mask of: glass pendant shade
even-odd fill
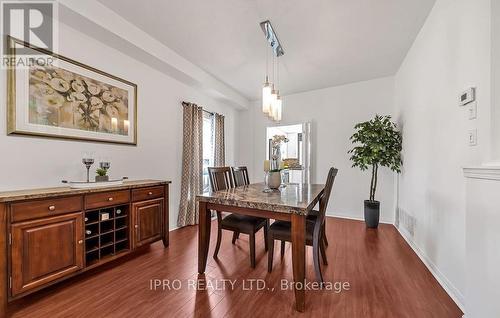
[[[272,120],[275,120],[276,113],[277,109],[276,108],[277,96],[277,91],[273,89],[271,93],[271,97],[270,101],[271,101],[270,105],[271,105],[269,114],[269,118],[270,116]]]
[[[271,95],[272,91],[271,86],[266,77],[266,81],[264,84],[262,91],[262,110],[265,114],[269,114],[271,110],[271,100],[272,102]]]
[[[277,121],[281,120],[283,108],[282,107],[282,101],[277,89],[279,85],[279,70],[280,72],[279,63],[279,57],[284,56],[284,51],[269,20],[265,20],[260,25],[265,34],[267,44],[271,46],[272,51],[271,54],[272,56],[271,65],[269,65],[269,51],[266,47],[266,72],[265,81],[262,87],[262,112],[267,115],[270,120]],[[273,84],[269,82],[269,76],[271,76]],[[268,72],[271,68],[271,74]]]
[[[273,102],[273,108],[272,119],[275,121],[279,121],[281,120],[280,115],[282,103],[281,98],[279,95],[279,92],[277,92],[276,97]]]
[[[275,100],[274,102],[272,118],[274,121],[278,121],[278,100]]]
[[[274,119],[276,121],[281,121],[282,117],[282,100],[280,96],[278,94],[276,102],[276,115]]]

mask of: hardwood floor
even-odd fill
[[[248,236],[242,234],[235,245],[231,244],[231,235],[224,233],[218,261],[211,257],[215,245],[217,225],[212,223],[211,242],[206,274],[207,279],[206,290],[194,290],[193,283],[197,278],[197,227],[189,227],[170,232],[170,248],[164,249],[161,242],[154,244],[140,253],[115,262],[9,304],[9,314],[13,317],[248,317],[411,317],[425,317],[454,318],[461,317],[462,313],[437,282],[392,225],[382,225],[376,230],[367,230],[363,222],[328,217],[327,234],[329,244],[327,251],[329,265],[323,267],[323,275],[326,282],[349,282],[350,288],[339,293],[328,291],[306,291],[306,312],[301,314],[293,310],[293,290],[280,290],[281,279],[292,280],[291,245],[287,243],[285,257],[281,260],[279,242],[275,247],[273,273],[267,274],[267,256],[264,251],[262,230],[256,236],[256,269],[249,267]],[[170,288],[182,286],[179,290],[150,289],[151,279],[170,280]],[[306,279],[314,282],[314,272],[312,264],[312,251],[309,246],[306,250]],[[250,286],[250,279],[262,279],[266,286],[265,290],[247,290]],[[224,291],[222,279],[232,280],[226,282]]]

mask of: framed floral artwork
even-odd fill
[[[28,49],[37,58],[31,59],[32,63],[16,64],[8,68],[8,134],[19,134],[59,138],[128,144],[137,145],[137,85],[125,80],[68,58],[34,46],[19,40],[9,37],[9,57],[17,62],[16,53],[19,48]]]

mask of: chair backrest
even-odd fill
[[[208,169],[210,182],[212,191],[216,191],[223,190],[231,188],[234,188],[234,183],[230,167],[209,167]]]
[[[239,186],[248,185],[251,183],[249,181],[248,170],[246,166],[242,166],[238,167],[231,167],[234,179],[235,186]]]
[[[320,225],[324,222],[326,211],[333,185],[336,176],[338,171],[338,169],[331,167],[328,174],[323,193],[319,201],[319,214],[317,220],[319,224]]]

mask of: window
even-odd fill
[[[209,191],[210,187],[208,171],[208,167],[214,166],[214,114],[204,111],[203,116],[203,178],[203,192]]]

